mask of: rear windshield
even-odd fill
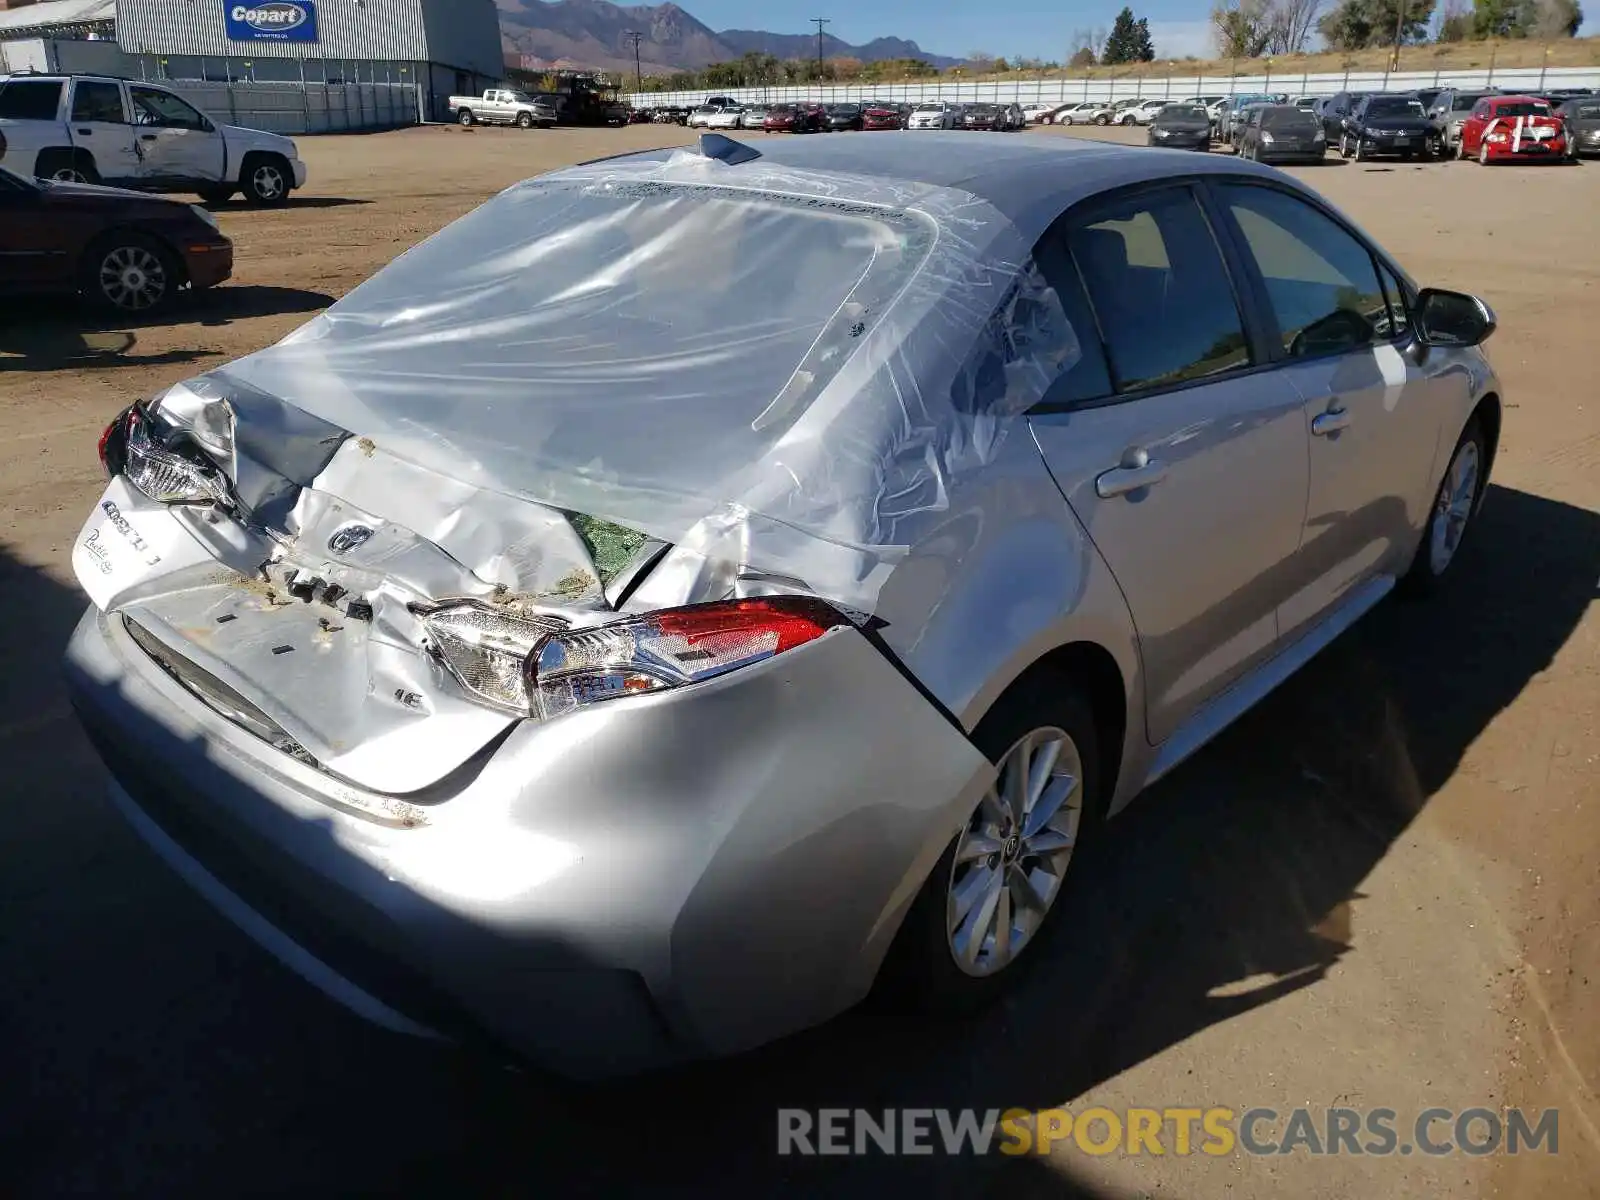
[[[1269,129],[1320,128],[1320,123],[1314,115],[1305,110],[1297,108],[1276,108],[1263,111],[1261,119],[1262,126]]]
[[[310,387],[349,425],[362,425],[370,409],[399,424],[450,432],[472,453],[502,457],[507,404],[515,402],[521,444],[537,447],[544,460],[577,465],[599,460],[632,482],[660,478],[665,463],[684,476],[755,462],[832,379],[856,338],[884,314],[931,248],[933,226],[910,214],[856,203],[805,201],[729,188],[630,182],[522,184],[416,247],[357,288],[294,339],[263,356],[253,383],[292,401]],[[625,437],[613,436],[619,419],[630,428]]]
[[[1551,111],[1549,104],[1541,102],[1524,102],[1500,103],[1493,108],[1493,115],[1502,117],[1517,116],[1550,115]]]
[[[1423,117],[1423,109],[1419,100],[1407,97],[1380,97],[1369,100],[1366,111],[1366,117]]]
[[[1575,104],[1570,102],[1563,106],[1563,110],[1575,119],[1593,120],[1600,119],[1600,101],[1587,101],[1582,103]]]
[[[1478,100],[1482,99],[1486,93],[1458,93],[1453,97],[1451,107],[1452,111],[1467,111],[1474,107]]]

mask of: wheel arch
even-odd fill
[[[1472,411],[1468,421],[1477,420],[1486,440],[1487,460],[1484,471],[1485,492],[1493,471],[1502,430],[1503,408],[1501,399],[1495,391],[1489,391],[1484,394]]]
[[[1098,801],[1102,818],[1117,793],[1129,723],[1129,688],[1115,656],[1102,645],[1091,641],[1073,641],[1054,648],[1039,659],[1011,684],[1011,688],[1029,686],[1040,679],[1068,681],[1080,687],[1093,712],[1098,743],[1097,748],[1102,777]]]

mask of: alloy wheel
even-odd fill
[[[160,304],[167,294],[170,282],[166,266],[154,252],[140,245],[124,245],[111,250],[101,261],[99,276],[100,289],[107,302],[119,309],[132,312],[146,311]]]
[[[85,183],[89,182],[87,175],[79,168],[75,166],[63,166],[55,170],[49,177],[53,182],[74,183]]]
[[[1001,760],[996,780],[958,837],[947,890],[946,921],[948,947],[960,971],[971,976],[990,976],[1008,966],[1026,948],[1057,898],[1078,839],[1083,812],[1083,767],[1080,753],[1071,736],[1057,726],[1035,729],[1018,740]]]
[[[285,181],[282,171],[272,164],[258,165],[252,175],[253,191],[256,196],[265,201],[275,200],[283,194]]]
[[[1471,439],[1462,443],[1450,465],[1439,492],[1434,520],[1430,531],[1429,568],[1435,576],[1442,575],[1456,554],[1476,503],[1481,471],[1481,459],[1478,445]]]

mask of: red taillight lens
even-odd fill
[[[137,404],[121,411],[108,425],[99,438],[97,452],[99,459],[108,478],[118,475],[125,469],[127,441],[132,423],[137,419]]]
[[[812,640],[844,621],[837,611],[823,603],[796,597],[777,597],[715,603],[663,611],[652,618],[663,635],[682,637],[692,648],[711,639],[770,638],[774,643],[773,653],[781,653]]]
[[[848,622],[841,613],[821,601],[798,597],[774,597],[687,606],[597,627],[554,634],[544,640],[528,659],[527,688],[533,710],[547,718],[601,701],[704,681],[763,661],[807,643]]]

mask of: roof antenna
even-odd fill
[[[763,157],[759,151],[748,145],[727,137],[713,133],[702,133],[699,142],[699,153],[703,157],[720,161],[729,165],[736,165],[752,161]]]

